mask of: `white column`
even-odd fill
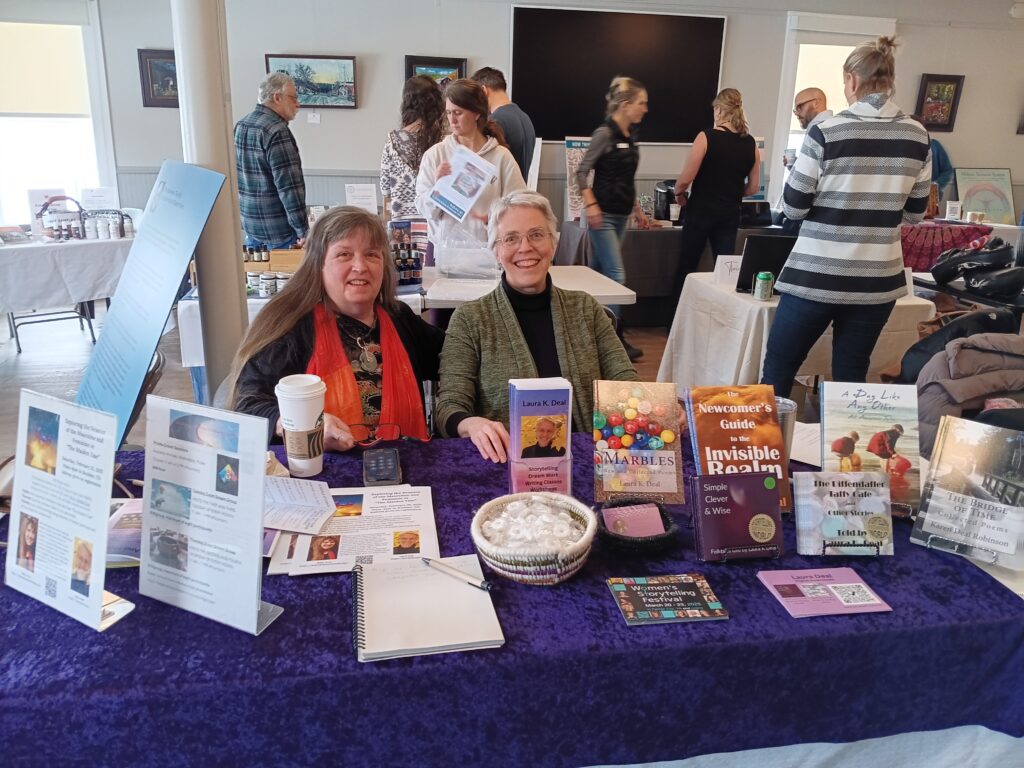
[[[227,374],[248,322],[241,251],[240,227],[227,56],[226,22],[224,0],[171,0],[172,23],[178,85],[184,161],[222,173],[227,177],[197,247],[196,258],[200,290],[199,294],[209,400]]]

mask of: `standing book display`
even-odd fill
[[[911,542],[1015,570],[1024,570],[1024,474],[1024,433],[944,415],[941,420],[917,518],[911,534]]]
[[[878,472],[865,473],[809,472],[794,474],[795,498],[795,515],[798,553],[804,555],[893,555],[893,531],[890,512],[888,475]]]
[[[769,385],[734,385],[711,387],[694,387],[687,394],[685,399],[694,458],[698,474],[727,475],[743,473],[773,472],[779,480],[778,487],[780,507],[784,512],[792,509],[788,471],[783,439],[778,420],[773,387]]]
[[[920,472],[917,391],[915,385],[853,384],[825,381],[821,386],[822,470],[829,472],[882,472],[888,475],[893,516],[908,517],[916,510],[919,502]]]
[[[626,497],[650,498],[666,503],[685,503],[681,474],[682,466],[679,442],[677,438],[678,410],[674,383],[631,382],[596,380],[594,384],[594,407],[595,475],[594,498],[599,502]]]
[[[563,377],[509,380],[509,418],[510,440],[509,472],[511,493],[534,492],[551,492],[571,495],[572,460],[570,435],[573,390],[571,383]]]
[[[778,480],[773,473],[752,473],[733,475],[700,475],[689,478],[694,508],[695,546],[699,560],[716,561],[768,557],[780,557],[783,553],[783,539],[779,503]]]

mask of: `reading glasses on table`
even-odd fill
[[[403,440],[421,443],[430,442],[430,436],[425,439],[402,434],[400,426],[392,423],[383,423],[379,424],[354,424],[349,428],[363,427],[368,433],[368,437],[361,440],[356,440],[354,444],[365,448],[372,447],[384,441]]]

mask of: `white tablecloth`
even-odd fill
[[[766,302],[757,300],[748,294],[736,293],[734,286],[714,283],[712,273],[693,273],[687,277],[658,372],[658,382],[676,382],[680,396],[692,386],[758,383],[760,377],[770,326],[778,304],[778,297]],[[898,300],[874,350],[868,376],[870,380],[877,380],[878,371],[893,361],[900,359],[905,351],[918,340],[917,323],[934,316],[934,304],[926,299],[908,295]],[[798,375],[830,375],[832,334],[830,327],[812,349]]]
[[[553,284],[564,289],[584,291],[590,294],[602,305],[627,305],[636,303],[636,292],[585,266],[551,266],[550,273]],[[438,277],[428,280],[425,269],[424,284],[426,288],[425,309],[456,308],[467,302],[479,298],[492,290],[497,284],[497,280],[475,280]]]
[[[0,246],[0,313],[18,312],[63,307],[71,307],[80,302],[113,296],[133,241],[125,240],[81,241],[22,244]]]

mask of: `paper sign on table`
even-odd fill
[[[378,213],[377,196],[377,188],[375,184],[345,184],[346,196],[346,205],[361,208],[375,215]]]
[[[742,260],[742,255],[720,255],[715,262],[715,266],[712,279],[714,283],[735,287],[738,279]]]
[[[104,591],[110,489],[112,485],[117,417],[23,389],[19,407],[15,475],[5,573],[7,585],[101,632],[131,611],[135,605]]]
[[[80,200],[83,209],[88,210],[117,210],[121,208],[120,204],[117,187],[96,187],[94,188],[82,188]]]
[[[497,179],[497,167],[460,145],[449,159],[451,173],[437,180],[430,195],[432,201],[439,207],[460,222],[464,221],[475,203],[482,195],[486,187]]]
[[[267,428],[266,419],[152,396],[147,397],[146,449],[141,562],[139,587],[140,593],[253,634],[260,634],[283,610],[260,600],[263,541],[264,472]]]

